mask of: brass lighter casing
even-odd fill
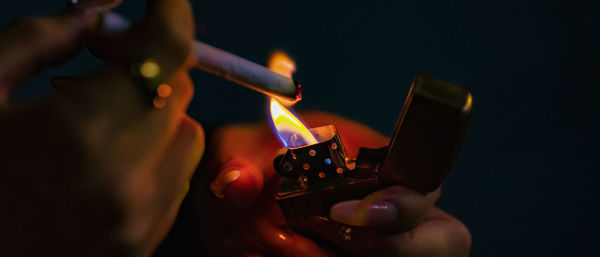
[[[424,193],[435,191],[442,183],[448,174],[463,144],[471,114],[472,100],[471,94],[467,91],[451,84],[419,74],[414,81],[397,124],[379,175],[384,183],[389,185],[398,184],[405,185]]]
[[[442,183],[452,166],[462,145],[466,133],[471,112],[472,98],[469,92],[458,87],[423,75],[418,75],[413,83],[388,147],[377,149],[361,148],[356,159],[349,158],[337,132],[333,126],[324,126],[312,130],[321,143],[288,149],[286,153],[277,157],[274,162],[274,167],[283,177],[276,199],[290,227],[307,236],[316,237],[306,220],[312,216],[329,217],[329,210],[333,204],[342,201],[362,198],[370,193],[389,185],[405,185],[425,194],[436,190]]]

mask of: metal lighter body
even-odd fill
[[[308,217],[317,216],[328,218],[331,206],[337,202],[362,198],[370,193],[389,185],[405,185],[423,193],[435,191],[441,184],[450,170],[462,145],[466,133],[471,112],[472,98],[469,92],[458,87],[423,75],[417,75],[406,100],[389,146],[378,149],[360,148],[358,156],[354,159],[349,157],[335,127],[331,125],[310,129],[320,143],[294,148],[288,148],[285,154],[276,157],[274,161],[275,170],[283,177],[276,198],[289,226],[299,233],[312,237],[316,236],[306,222]]]

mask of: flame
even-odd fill
[[[291,111],[286,108],[275,99],[271,98],[270,108],[271,114],[271,121],[275,132],[279,139],[285,147],[297,147],[305,145],[318,143],[318,141],[310,131]]]
[[[281,103],[282,99],[271,98],[270,103],[270,116],[273,130],[281,142],[285,147],[297,147],[305,145],[318,143],[317,139],[296,115],[295,115]],[[295,64],[293,60],[283,52],[275,52],[271,57],[269,63],[269,69],[284,76],[291,77],[293,72],[295,71]]]

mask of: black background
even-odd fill
[[[599,240],[596,181],[600,178],[598,162],[599,124],[598,117],[600,89],[599,30],[598,4],[572,1],[474,1],[398,1],[382,2],[351,0],[342,1],[193,1],[197,22],[197,34],[199,39],[263,64],[274,49],[284,50],[296,60],[298,70],[294,77],[303,84],[304,99],[296,110],[320,109],[336,113],[367,124],[385,134],[391,133],[414,74],[422,72],[467,88],[474,96],[474,116],[466,143],[452,173],[445,184],[440,206],[463,221],[471,230],[473,237],[472,256],[600,256],[600,251],[595,245]],[[189,110],[190,115],[206,125],[227,122],[265,120],[266,101],[261,95],[195,70],[192,74],[196,85],[196,94]],[[50,75],[73,75],[92,70],[100,63],[85,52],[68,63],[45,72],[33,79],[16,94],[16,101],[54,92],[46,81]],[[64,1],[40,1],[4,2],[0,20],[5,24],[19,16],[55,13],[63,8]],[[142,0],[127,0],[118,10],[133,19],[141,17],[143,5]]]

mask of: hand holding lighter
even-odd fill
[[[417,75],[412,85],[389,145],[379,149],[360,148],[357,158],[352,160],[347,154],[343,144],[334,126],[330,125],[311,129],[319,143],[292,148],[288,148],[285,154],[277,156],[274,161],[275,170],[284,177],[276,195],[276,199],[290,227],[296,231],[305,235],[315,237],[310,228],[306,223],[307,218],[313,216],[328,217],[331,206],[337,202],[362,198],[370,193],[391,185],[404,185],[425,194],[434,191],[440,186],[450,170],[462,145],[466,133],[471,112],[472,97],[469,92],[450,84],[422,75]]]

